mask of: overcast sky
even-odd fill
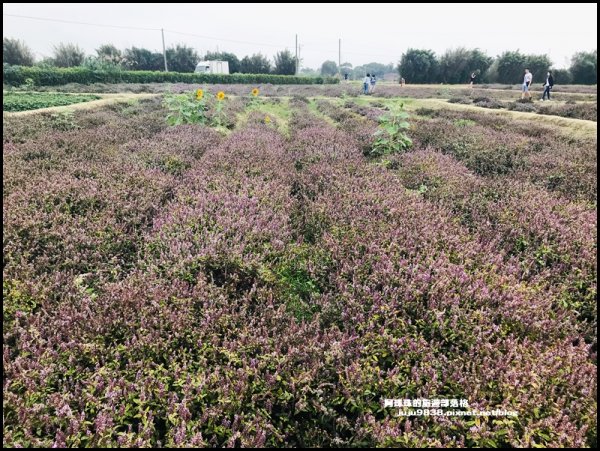
[[[121,48],[136,46],[158,50],[162,48],[160,31],[92,26],[96,24],[157,29],[164,28],[166,44],[185,43],[197,49],[201,54],[208,50],[230,51],[240,56],[260,52],[270,57],[278,51],[286,48],[294,52],[296,33],[299,39],[302,67],[318,68],[325,59],[338,60],[338,39],[342,39],[342,61],[358,65],[370,62],[396,63],[407,48],[430,48],[440,55],[445,49],[459,47],[480,48],[493,57],[505,50],[519,50],[524,53],[548,53],[556,68],[567,67],[573,52],[595,50],[597,40],[597,4],[496,4],[492,5],[448,4],[379,4],[369,2],[351,5],[317,4],[278,5],[268,4],[146,4],[27,4],[3,3],[4,36],[22,39],[35,51],[37,59],[51,55],[52,45],[61,42],[76,42],[90,54],[102,43],[112,43]],[[7,14],[90,23],[85,25],[11,17]]]

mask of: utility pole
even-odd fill
[[[164,33],[164,29],[161,28],[162,38],[163,51],[164,63],[165,72],[168,72],[167,59],[165,45]]]
[[[295,68],[295,75],[298,75],[298,69],[299,64],[298,53],[298,37],[296,33],[295,38],[295,63],[296,61]]]
[[[341,76],[341,37],[339,40],[339,47],[338,64],[338,72]]]

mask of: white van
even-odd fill
[[[195,71],[197,73],[222,74],[229,74],[229,67],[227,61],[202,61],[197,64]]]

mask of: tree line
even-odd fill
[[[448,50],[439,57],[432,50],[416,49],[408,49],[402,56],[398,65],[374,63],[354,67],[349,63],[343,63],[340,67],[333,61],[325,61],[321,67],[320,72],[310,69],[301,69],[302,75],[316,75],[333,76],[339,72],[342,76],[347,73],[350,79],[361,79],[368,73],[380,78],[389,73],[396,72],[408,82],[417,84],[437,83],[456,84],[467,83],[472,73],[476,73],[476,80],[480,83],[502,83],[513,84],[522,82],[525,67],[527,68],[542,81],[547,71],[552,70],[555,81],[561,84],[597,84],[597,51],[576,53],[572,58],[570,67],[566,69],[554,69],[552,60],[546,55],[524,54],[519,51],[506,51],[494,59],[478,49],[457,48]]]
[[[4,37],[3,42],[3,63],[22,66],[83,67],[108,70],[113,69],[142,70],[159,71],[164,69],[164,53],[135,46],[121,50],[111,44],[103,44],[96,49],[96,55],[86,55],[84,50],[75,44],[67,43],[61,43],[53,47],[52,56],[39,61],[35,60],[33,52],[23,41]],[[296,59],[289,50],[284,50],[277,53],[272,61],[259,53],[239,59],[235,54],[227,52],[208,52],[204,55],[200,56],[196,50],[184,44],[177,44],[166,49],[167,66],[169,71],[180,72],[194,72],[198,62],[202,60],[208,61],[212,60],[229,61],[229,73],[294,75],[296,70]]]
[[[347,62],[340,65],[330,60],[324,62],[319,69],[302,68],[299,75],[314,76],[331,76],[348,74],[348,79],[360,79],[369,73],[381,78],[386,74],[396,72],[409,83],[466,83],[474,71],[479,83],[502,83],[513,84],[521,81],[524,68],[529,68],[532,73],[540,77],[551,69],[556,82],[562,84],[597,84],[597,51],[576,53],[572,58],[569,69],[553,69],[553,63],[547,55],[524,54],[519,51],[507,51],[494,58],[477,49],[460,48],[448,50],[438,57],[432,50],[410,48],[403,54],[397,66],[391,63],[383,64],[375,62],[355,67]],[[96,49],[96,55],[88,56],[78,45],[61,43],[53,48],[53,56],[36,62],[31,49],[22,41],[5,37],[3,41],[3,60],[5,64],[26,66],[85,67],[93,69],[164,70],[164,57],[162,53],[135,46],[121,50],[111,44],[105,44]],[[209,52],[201,56],[192,48],[183,44],[178,44],[165,50],[169,70],[177,72],[193,72],[199,60],[219,60],[229,62],[229,73],[294,75],[296,70],[296,59],[289,50],[279,51],[272,60],[258,52],[240,59],[232,52]]]
[[[597,51],[589,52],[578,52],[571,58],[571,66],[567,69],[553,69],[553,63],[547,55],[524,54],[519,51],[506,51],[494,59],[478,49],[459,48],[445,51],[439,58],[432,50],[414,49],[408,49],[402,56],[398,66],[398,74],[411,83],[467,83],[471,74],[475,71],[478,82],[491,83],[505,83],[509,84],[520,83],[523,78],[524,69],[528,68],[540,82],[548,70],[552,70],[555,82],[562,84],[597,84]]]

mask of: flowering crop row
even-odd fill
[[[305,98],[290,99],[289,137],[281,134],[258,113],[226,136],[200,125],[165,126],[165,109],[158,100],[79,113],[65,130],[51,116],[12,119],[5,124],[3,182],[4,217],[3,352],[4,378],[3,446],[147,446],[402,446],[411,447],[590,446],[595,445],[597,401],[595,340],[596,240],[595,196],[585,182],[546,187],[531,174],[532,168],[575,166],[579,143],[557,143],[521,130],[501,132],[475,115],[472,125],[454,125],[455,117],[420,118],[411,130],[416,148],[379,165],[362,156],[376,123],[325,101],[316,105],[335,125],[311,113]],[[385,398],[467,398],[471,408],[517,410],[516,418],[396,417],[382,405]],[[491,158],[493,148],[522,162],[510,167]],[[39,121],[39,130],[28,130],[26,121]],[[581,163],[581,171],[593,171],[589,163]]]

